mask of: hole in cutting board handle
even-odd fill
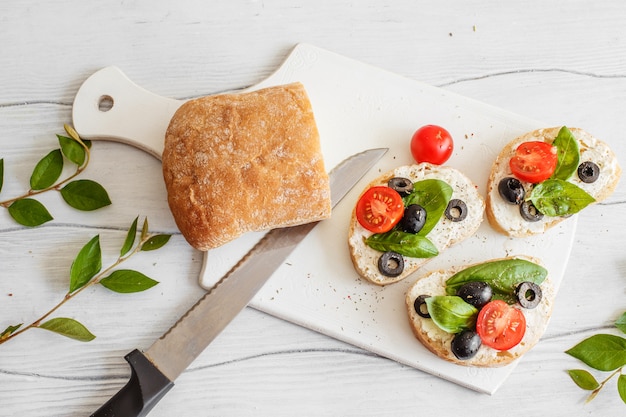
[[[108,95],[104,95],[99,98],[98,103],[98,110],[102,112],[106,112],[112,109],[114,104],[114,101],[112,97]]]

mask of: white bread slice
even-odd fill
[[[468,214],[464,220],[457,222],[450,221],[443,214],[437,225],[425,236],[430,239],[437,248],[440,253],[450,246],[463,240],[474,234],[483,220],[484,214],[484,201],[478,192],[475,184],[467,177],[459,171],[451,167],[434,165],[429,163],[402,166],[382,175],[368,185],[363,191],[378,185],[387,185],[388,180],[394,177],[403,177],[415,182],[426,179],[439,179],[444,181],[453,188],[452,199],[461,199],[467,204]],[[363,240],[373,234],[361,226],[356,218],[356,211],[353,210],[349,228],[348,244],[352,261],[356,271],[364,278],[378,285],[385,285],[400,281],[415,271],[432,258],[416,258],[404,257],[404,270],[398,277],[388,277],[381,274],[378,269],[378,260],[382,253],[367,246]]]
[[[509,166],[509,160],[514,154],[516,149],[521,143],[529,141],[544,141],[552,144],[561,127],[552,127],[529,132],[515,139],[505,146],[494,162],[487,184],[486,207],[486,215],[491,226],[497,231],[505,235],[513,237],[523,237],[540,234],[553,227],[567,218],[543,216],[541,220],[534,222],[529,222],[520,217],[519,206],[506,203],[499,194],[498,185],[501,179],[513,176]],[[594,183],[583,183],[575,172],[568,181],[575,184],[584,190],[599,202],[611,195],[620,180],[621,169],[614,154],[608,145],[582,129],[576,128],[568,128],[578,141],[581,157],[580,162],[591,161],[597,164],[600,169],[600,176]],[[533,184],[522,182],[528,196]]]
[[[484,345],[480,347],[478,352],[473,358],[466,360],[459,360],[452,352],[450,346],[454,335],[446,332],[437,326],[432,319],[420,317],[414,309],[414,300],[421,295],[445,295],[445,281],[456,273],[468,267],[466,266],[431,272],[418,280],[406,291],[406,304],[410,326],[417,339],[430,351],[441,358],[460,365],[480,367],[497,367],[506,365],[519,358],[533,347],[539,340],[546,330],[552,310],[556,293],[549,274],[541,285],[542,299],[538,306],[533,309],[525,309],[517,305],[523,312],[526,320],[527,328],[522,341],[514,347],[506,351],[499,351]],[[540,264],[538,260],[530,257],[516,256],[515,258],[525,259],[535,263]]]

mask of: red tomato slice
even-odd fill
[[[499,300],[493,300],[484,306],[480,311],[477,318],[476,326],[476,330],[481,339],[484,344],[497,350],[508,350],[520,343],[526,331],[526,322],[525,317],[522,311],[516,308],[509,306],[505,301]]]
[[[453,140],[451,135],[445,128],[435,125],[427,125],[418,129],[412,137],[410,147],[411,152],[414,158],[418,163],[427,162],[438,165],[445,163],[449,158],[453,151]]]
[[[357,203],[356,210],[356,216],[359,223],[368,230],[375,233],[383,233],[392,229],[402,218],[404,211],[404,205],[400,194],[391,188],[386,186],[376,186],[369,189],[362,195]]]
[[[531,141],[520,144],[516,150],[515,154],[510,160],[509,164],[512,172],[518,179],[536,184],[549,178],[553,173],[557,165],[557,150],[555,146],[541,141]]]

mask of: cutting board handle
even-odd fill
[[[177,109],[182,105],[184,101],[167,98],[152,93],[136,85],[118,68],[113,65],[102,69],[93,74],[82,84],[77,93],[74,101],[72,118],[74,127],[81,137],[91,140],[109,140],[125,143],[143,150],[160,159],[163,149],[164,135],[170,120]]]

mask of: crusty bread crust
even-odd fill
[[[427,236],[437,248],[440,253],[450,246],[463,240],[474,234],[482,222],[485,204],[476,187],[469,178],[454,168],[426,163],[416,164],[417,165],[402,166],[384,174],[373,181],[364,189],[362,193],[374,186],[387,184],[388,180],[394,177],[406,177],[415,182],[426,179],[440,179],[446,181],[453,189],[452,199],[462,199],[467,204],[468,210],[468,216],[464,221],[454,223],[443,216],[437,225]],[[351,259],[355,269],[360,276],[377,285],[385,285],[398,282],[414,272],[433,258],[404,258],[405,265],[403,273],[396,277],[388,277],[381,274],[378,269],[377,262],[381,253],[369,247],[364,243],[364,239],[372,234],[360,225],[356,217],[356,210],[353,209],[348,231],[348,242]]]
[[[291,226],[328,218],[331,214],[329,181],[324,164],[317,128],[312,108],[303,84],[294,83],[246,93],[211,96],[188,101],[180,107],[171,120],[166,133],[163,157],[163,172],[168,195],[168,202],[176,223],[183,235],[191,245],[200,250],[206,250],[220,246],[249,231],[261,231],[279,227]]]
[[[419,295],[445,295],[445,281],[455,273],[468,267],[457,267],[446,270],[434,271],[417,280],[407,291],[405,300],[410,326],[416,338],[430,351],[439,357],[453,363],[466,366],[483,367],[498,367],[507,365],[519,358],[531,349],[540,339],[548,325],[554,303],[555,291],[549,274],[541,285],[543,297],[540,303],[535,309],[524,309],[517,305],[523,312],[526,319],[527,327],[524,337],[518,345],[507,351],[499,351],[483,345],[472,359],[460,360],[452,353],[450,345],[454,335],[446,332],[438,327],[431,319],[424,318],[415,313],[414,302]],[[522,256],[517,257],[539,264],[538,259]]]
[[[488,179],[486,199],[486,216],[492,228],[502,234],[513,237],[525,237],[543,233],[563,221],[567,217],[553,217],[545,216],[538,222],[528,222],[523,220],[519,214],[519,206],[508,204],[499,196],[498,185],[501,179],[512,175],[509,165],[509,160],[514,154],[516,149],[521,143],[529,141],[545,141],[552,144],[561,127],[551,127],[530,132],[518,137],[506,145],[494,162]],[[621,174],[621,169],[613,152],[606,144],[580,128],[569,128],[578,141],[581,155],[581,162],[588,161],[595,162],[600,168],[600,176],[596,182],[590,184],[582,183],[575,173],[569,180],[587,192],[599,202],[610,196],[618,184]],[[533,184],[522,182],[528,194]]]

